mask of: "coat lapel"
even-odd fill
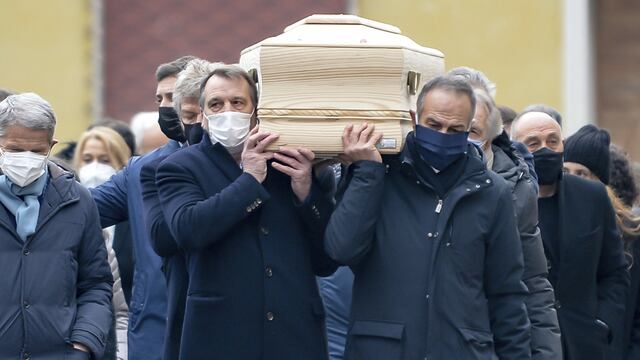
[[[3,226],[10,232],[14,235],[14,238],[17,242],[22,243],[18,234],[17,235],[15,224],[10,221],[10,217],[14,217],[14,215],[6,209],[4,205],[0,204],[0,226]]]
[[[556,269],[556,288],[561,281],[560,274],[566,273],[560,269],[570,260],[569,255],[569,250],[571,247],[571,239],[573,238],[570,233],[574,227],[567,225],[571,218],[570,210],[568,206],[571,203],[567,200],[571,195],[567,193],[571,190],[566,184],[565,176],[563,173],[562,177],[558,183],[558,216],[559,214],[558,225],[557,238],[556,240],[560,242],[559,246],[555,247],[551,245],[553,256],[552,262],[555,262],[561,268]],[[555,254],[556,248],[559,254]]]
[[[49,167],[50,179],[46,189],[44,198],[41,200],[36,231],[37,234],[40,229],[57,211],[68,203],[78,201],[78,196],[73,190],[71,185],[73,182],[64,178],[68,175],[64,172],[56,165],[50,162]]]
[[[214,145],[212,145],[208,136],[204,136],[202,141],[198,145],[200,149],[222,173],[231,183],[242,174],[242,170],[230,154],[222,145],[218,143]]]

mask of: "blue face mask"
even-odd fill
[[[468,137],[468,142],[478,147],[478,148],[483,149],[484,145],[485,145],[485,141],[483,140],[477,140],[469,138]]]
[[[418,152],[424,161],[438,171],[442,171],[466,153],[468,144],[468,132],[457,133],[453,134],[447,134],[436,131],[424,126],[416,125],[415,132],[415,138]]]

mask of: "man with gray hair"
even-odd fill
[[[546,114],[553,118],[561,127],[562,125],[562,115],[554,108],[548,105],[544,104],[532,104],[525,107],[518,117],[526,113],[533,112],[541,112]]]
[[[0,285],[0,359],[101,359],[112,320],[111,291],[113,282],[96,207],[88,192],[74,180],[73,176],[48,160],[52,148],[57,142],[53,137],[56,121],[52,108],[44,99],[32,92],[10,96],[0,103]]]
[[[476,108],[476,97],[470,85],[464,80],[454,76],[439,76],[426,84],[419,95],[415,131],[408,134],[402,153],[382,158],[375,145],[382,136],[372,125],[347,126],[342,137],[345,155],[351,164],[345,173],[345,181],[337,195],[338,203],[326,230],[325,249],[334,260],[352,268],[355,275],[349,333],[345,356],[348,360],[481,359],[531,359],[530,329],[524,302],[527,290],[522,281],[523,273],[522,247],[519,243],[511,188],[501,177],[487,170],[475,148],[468,143],[468,131]]]
[[[470,128],[469,141],[481,148],[484,155],[486,167],[504,178],[512,190],[525,267],[522,279],[529,291],[525,301],[531,326],[531,342],[532,358],[537,360],[562,359],[562,351],[559,325],[554,305],[555,298],[553,289],[547,277],[548,272],[544,249],[538,226],[537,191],[534,185],[535,180],[531,175],[528,167],[520,153],[513,147],[502,127],[500,112],[493,99],[487,91],[488,84],[492,84],[482,72],[471,68],[456,68],[449,73],[462,78],[473,87],[477,99],[475,115]]]
[[[164,273],[167,286],[167,325],[165,330],[164,353],[163,360],[178,359],[180,347],[185,305],[189,281],[185,259],[185,255],[178,245],[168,228],[162,210],[156,184],[156,168],[169,154],[157,158],[142,167],[140,176],[143,194],[143,201],[146,227],[154,250],[162,259],[163,263],[162,269]],[[193,145],[199,143],[203,135],[201,124],[201,114],[198,102],[200,95],[200,85],[203,79],[219,65],[200,59],[194,59],[189,62],[184,70],[179,73],[173,93],[173,105],[183,128],[185,140],[181,147]]]
[[[161,269],[162,260],[153,250],[142,214],[144,210],[140,177],[141,168],[147,163],[173,152],[180,148],[183,144],[173,139],[165,145],[143,156],[133,157],[125,167],[100,186],[90,190],[98,208],[102,225],[106,227],[129,220],[133,242],[135,261],[134,266],[133,291],[130,301],[128,345],[129,358],[134,359],[157,360],[162,358],[163,348],[158,344],[163,344],[166,326],[167,296],[167,289]],[[158,81],[156,92],[156,102],[163,107],[172,107],[173,90],[178,73],[187,65],[183,57],[169,63],[160,65],[156,74]]]

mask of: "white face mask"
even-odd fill
[[[242,150],[242,146],[247,138],[250,131],[250,125],[252,114],[237,112],[225,112],[216,114],[204,114],[208,122],[208,132],[212,143],[220,143],[231,152],[237,152],[238,149]]]
[[[78,174],[80,181],[85,187],[89,188],[93,188],[98,186],[107,181],[110,177],[116,173],[116,169],[109,165],[101,163],[95,161],[91,163],[83,166],[79,170]]]
[[[18,152],[12,152],[2,151],[0,154],[0,169],[2,170],[3,174],[7,176],[11,182],[20,187],[24,187],[32,183],[45,173],[45,168],[49,154],[44,155],[28,151]]]

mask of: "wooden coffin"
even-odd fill
[[[416,96],[427,81],[444,72],[444,56],[440,51],[420,46],[400,32],[397,27],[350,15],[312,15],[286,28],[283,34],[269,38],[242,51],[239,64],[248,71],[258,83],[259,93],[258,115],[261,129],[280,133],[279,141],[273,146],[305,146],[320,156],[332,156],[342,152],[341,134],[348,123],[358,124],[367,121],[385,134],[378,147],[382,153],[396,153],[401,151],[406,134],[413,128],[409,110],[415,110]]]

